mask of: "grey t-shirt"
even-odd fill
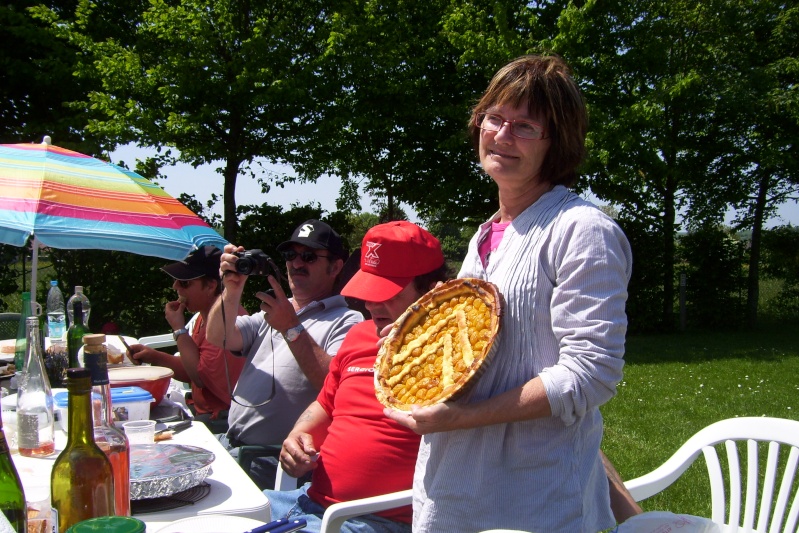
[[[298,418],[315,399],[319,391],[310,384],[280,332],[272,329],[264,319],[262,311],[250,316],[239,316],[236,323],[244,339],[242,354],[247,360],[234,391],[235,402],[231,402],[228,419],[229,424],[228,437],[250,445],[282,444]],[[363,319],[361,314],[348,308],[345,300],[341,295],[310,303],[298,312],[298,317],[306,330],[322,349],[330,355],[336,354],[348,330]],[[249,406],[261,403],[268,399],[272,391],[272,375],[274,367],[275,393],[273,399],[265,405],[256,408],[240,406],[236,401]]]

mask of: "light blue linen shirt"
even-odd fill
[[[485,238],[491,222],[484,223],[470,243],[459,277],[478,277],[495,283],[504,298],[503,317],[490,364],[469,393],[457,401],[467,403],[484,400],[518,387],[540,375],[553,413],[549,418],[426,435],[422,440],[414,478],[414,532],[473,531],[500,528],[539,532],[596,532],[616,524],[610,511],[607,479],[598,452],[604,427],[598,407],[613,397],[622,375],[626,321],[625,306],[632,261],[628,240],[615,222],[596,207],[559,185],[531,205],[507,227],[501,242],[484,269],[478,254],[478,243]]]

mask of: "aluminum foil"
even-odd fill
[[[211,465],[215,458],[214,454],[206,449],[191,445],[158,443],[158,444],[131,445],[130,463],[130,500],[148,499],[168,496],[186,490],[202,483],[209,473]]]

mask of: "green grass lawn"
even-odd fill
[[[628,337],[625,375],[615,398],[602,408],[605,421],[604,451],[615,464],[624,479],[634,478],[653,470],[669,457],[694,433],[713,422],[726,418],[745,416],[765,416],[799,419],[799,327],[782,326],[778,328],[764,328],[755,332],[693,333]],[[701,456],[678,482],[662,493],[641,503],[645,511],[662,510],[710,517],[709,486],[704,462]]]

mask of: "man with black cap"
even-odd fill
[[[287,436],[297,418],[316,397],[325,379],[331,359],[336,353],[348,330],[363,319],[361,314],[348,308],[344,297],[334,294],[334,286],[348,256],[340,237],[329,225],[317,220],[308,220],[297,227],[290,238],[276,247],[285,261],[292,297],[288,298],[276,278],[271,275],[266,278],[273,291],[255,294],[261,301],[260,312],[232,320],[239,305],[247,276],[237,272],[235,263],[240,259],[234,252],[244,251],[243,246],[227,245],[221,259],[224,290],[209,314],[208,339],[217,345],[242,355],[246,363],[234,392],[229,417],[228,446],[231,450],[242,445],[279,445]],[[249,474],[261,488],[273,486],[275,470],[264,461],[253,462]]]
[[[205,334],[209,310],[221,292],[221,283],[219,273],[221,250],[212,246],[205,246],[194,251],[184,260],[166,265],[161,269],[174,279],[172,286],[179,298],[165,305],[165,317],[171,328],[179,351],[179,357],[137,344],[131,346],[131,357],[134,362],[143,362],[172,369],[176,380],[191,383],[192,395],[192,407],[196,420],[205,422],[214,432],[226,431],[227,415],[230,404],[230,392],[235,385],[244,365],[244,361],[210,343]],[[196,314],[187,323],[185,315],[186,310]],[[246,314],[245,310],[240,307],[237,314]]]

